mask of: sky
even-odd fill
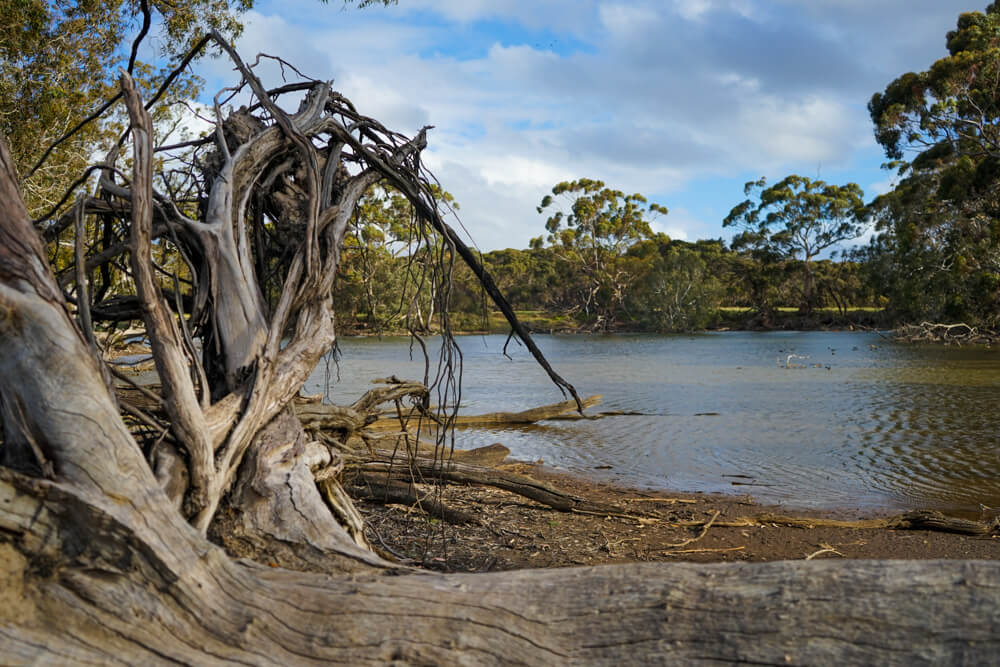
[[[639,192],[671,211],[653,221],[654,230],[682,240],[732,237],[721,221],[744,198],[743,183],[763,176],[773,183],[792,173],[839,184],[856,181],[869,199],[890,189],[892,173],[880,169],[885,157],[875,141],[866,106],[872,95],[904,72],[923,70],[945,54],[945,36],[962,12],[984,10],[988,0],[533,0],[401,0],[393,7],[345,8],[336,0],[258,0],[236,45],[245,60],[262,52],[281,57],[312,78],[329,80],[364,113],[407,135],[433,124],[423,161],[460,204],[459,220],[480,250],[527,247],[531,238],[544,234],[544,217],[535,208],[557,182],[591,177],[627,193]],[[230,65],[220,59],[202,61],[198,69],[212,91],[233,82]],[[265,85],[281,85],[280,71],[261,68]]]

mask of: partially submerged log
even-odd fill
[[[545,420],[564,417],[571,412],[592,407],[600,403],[602,399],[602,395],[596,395],[583,399],[579,402],[572,400],[542,406],[518,412],[495,412],[476,415],[457,415],[448,419],[448,424],[458,427],[486,427],[512,425],[525,425],[532,424]],[[399,428],[399,421],[397,417],[384,416],[370,425],[373,430],[387,430]],[[417,417],[422,414],[418,411],[408,411],[407,416]]]

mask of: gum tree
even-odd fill
[[[902,74],[868,103],[877,139],[891,161],[887,166],[898,171],[900,185],[874,202],[871,208],[881,234],[870,250],[878,263],[886,267],[891,306],[901,317],[961,319],[995,322],[1000,310],[1000,169],[1000,4],[993,2],[984,11],[960,14],[956,29],[946,34],[948,55],[932,64],[926,71]]]
[[[667,208],[655,203],[648,203],[644,196],[637,193],[629,195],[608,187],[601,180],[581,179],[576,181],[560,183],[553,187],[552,194],[544,197],[537,209],[539,213],[550,212],[545,224],[548,236],[532,239],[532,247],[538,249],[547,244],[554,249],[570,270],[580,275],[578,307],[586,317],[595,319],[597,327],[606,330],[613,327],[625,300],[626,290],[633,276],[621,259],[634,243],[652,236],[651,222],[657,215],[667,215]]]
[[[734,249],[770,254],[793,260],[801,259],[803,269],[802,310],[808,314],[815,305],[815,280],[812,261],[821,253],[842,242],[859,237],[865,230],[863,191],[854,183],[838,186],[796,175],[791,175],[769,188],[765,179],[749,182],[745,185],[745,193],[749,198],[732,209],[723,222],[724,227],[734,226],[743,230],[731,241]]]

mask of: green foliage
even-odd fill
[[[19,172],[25,175],[49,146],[117,92],[117,69],[127,67],[131,54],[131,42],[140,30],[142,16],[138,2],[127,0],[10,0],[0,3],[0,130],[6,136]],[[250,0],[153,0],[148,4],[161,29],[160,50],[156,54],[168,68],[207,30],[213,27],[230,36],[240,32],[239,14],[251,6]],[[109,134],[114,134],[114,123],[92,124],[56,150],[43,169],[21,185],[31,212],[36,215],[53,204],[92,160],[97,148],[107,148]],[[168,69],[157,73],[150,63],[136,62],[136,69],[147,90],[161,82]],[[199,82],[189,75],[173,91],[179,98],[192,97]]]
[[[902,159],[908,151],[944,150],[954,155],[996,156],[1000,150],[1000,95],[1000,6],[995,2],[987,8],[986,13],[974,12],[960,14],[956,29],[947,34],[948,56],[937,61],[925,72],[904,74],[888,85],[883,93],[875,93],[869,105],[877,139],[891,159]]]
[[[0,0],[0,132],[6,137],[19,174],[26,175],[50,145],[62,137],[117,92],[118,69],[128,67],[134,39],[141,33],[143,18],[140,0]],[[158,31],[157,49],[143,49],[158,60],[158,64],[137,61],[134,68],[145,95],[156,89],[177,63],[208,30],[215,29],[230,39],[241,33],[241,15],[252,7],[255,0],[149,0],[152,22]],[[39,215],[55,204],[69,185],[93,162],[96,152],[106,150],[121,128],[121,108],[111,111],[103,122],[93,123],[59,146],[39,171],[21,185],[31,215]],[[170,126],[182,110],[170,106],[171,101],[194,99],[202,82],[196,77],[184,74],[172,87],[169,98],[155,110],[158,127]],[[394,4],[394,0],[344,0],[346,5]]]
[[[597,328],[608,330],[613,326],[622,313],[626,288],[633,277],[633,271],[622,259],[626,251],[635,243],[652,235],[650,220],[656,216],[667,214],[667,208],[650,202],[641,194],[628,194],[606,187],[602,180],[582,179],[576,181],[560,183],[553,187],[552,194],[544,197],[537,209],[538,213],[551,212],[545,224],[548,234],[544,242],[541,237],[531,240],[532,248],[543,248],[546,241],[564,263],[567,270],[579,276],[575,298],[576,306],[584,319]]]
[[[753,252],[754,259],[764,265],[782,259],[801,259],[804,276],[801,302],[803,311],[809,313],[815,305],[815,279],[811,262],[817,255],[839,243],[860,236],[865,229],[863,191],[854,183],[838,186],[796,175],[790,175],[775,185],[767,187],[765,179],[746,183],[745,192],[748,196],[756,193],[757,201],[749,198],[733,208],[723,223],[724,227],[736,226],[744,230],[732,240],[733,249]]]
[[[902,179],[893,191],[876,199],[870,206],[880,234],[865,252],[874,278],[885,286],[892,311],[899,319],[969,320],[995,322],[1000,312],[1000,232],[997,221],[1000,211],[1000,3],[993,3],[982,12],[963,13],[947,38],[948,54],[924,72],[904,74],[873,96],[869,106],[876,137]]]
[[[420,223],[411,204],[401,193],[387,186],[376,186],[366,193],[356,210],[342,256],[337,291],[334,297],[335,308],[343,324],[376,332],[407,329],[429,331],[434,313],[441,313],[450,297],[446,277],[441,270],[443,266],[451,267],[453,258],[447,248]],[[452,194],[438,189],[435,193],[438,200],[453,209],[460,208]]]
[[[722,301],[724,287],[715,268],[723,250],[721,242],[692,244],[674,241],[662,234],[651,240],[639,242],[630,250],[629,256],[638,262],[637,278],[629,291],[629,310],[641,329],[660,332],[682,332],[703,329],[710,325]]]

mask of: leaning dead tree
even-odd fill
[[[375,183],[387,183],[407,196],[423,222],[438,231],[451,251],[469,261],[517,328],[521,326],[475,258],[439,214],[433,188],[419,164],[426,142],[426,128],[408,139],[361,114],[326,82],[308,81],[267,91],[254,72],[219,35],[212,40],[231,58],[242,80],[225,94],[248,93],[250,103],[225,117],[216,101],[217,131],[200,143],[187,168],[154,174],[154,165],[164,149],[154,146],[152,119],[131,77],[123,71],[120,86],[130,122],[132,167],[128,175],[119,170],[119,147],[99,167],[101,178],[94,197],[81,197],[60,220],[40,223],[44,237],[57,243],[72,224],[76,251],[60,283],[73,286],[80,329],[97,355],[92,321],[143,319],[162,387],[160,401],[168,419],[160,420],[122,404],[148,433],[144,441],[147,458],[171,501],[205,535],[225,498],[247,538],[290,542],[307,535],[313,543],[368,562],[360,519],[336,481],[339,451],[305,436],[290,404],[335,338],[331,297],[349,224],[362,197]],[[12,433],[4,455],[23,470],[46,465],[45,460]],[[120,274],[134,286],[134,295],[125,297],[108,286]],[[280,104],[290,95],[301,99],[296,113],[287,113]],[[321,473],[326,481],[324,499],[316,491],[313,476]],[[574,390],[545,364],[555,382],[576,396]],[[544,362],[524,330],[517,332]],[[93,274],[98,289],[88,289]]]
[[[0,398],[4,431],[0,472],[0,652],[4,662],[258,664],[347,663],[647,663],[653,660],[748,661],[763,663],[981,661],[998,650],[1000,566],[992,563],[789,563],[708,567],[668,565],[454,576],[419,573],[385,561],[367,549],[357,514],[337,483],[338,451],[306,436],[291,403],[336,332],[329,298],[348,221],[365,188],[382,179],[398,189],[459,254],[478,265],[441,219],[419,162],[426,132],[406,139],[364,116],[324,82],[268,91],[225,41],[214,39],[232,58],[253,100],[222,119],[182,193],[175,178],[154,182],[153,127],[133,80],[123,73],[120,86],[131,123],[132,165],[119,168],[117,150],[100,167],[101,187],[60,219],[31,224],[5,142],[0,140]],[[148,395],[168,416],[165,423],[133,405],[124,421],[92,328],[95,319],[128,319],[141,315],[149,336],[163,393]],[[204,537],[221,522],[241,542],[280,557],[282,568],[232,558]],[[53,240],[73,226],[77,245],[70,276],[54,276],[42,239]],[[305,93],[296,113],[281,110],[280,99],[294,90]],[[128,275],[135,294],[114,297],[113,276]],[[167,266],[162,249],[169,243],[184,265]],[[75,283],[72,309],[63,290]],[[487,291],[496,289],[479,267]]]

